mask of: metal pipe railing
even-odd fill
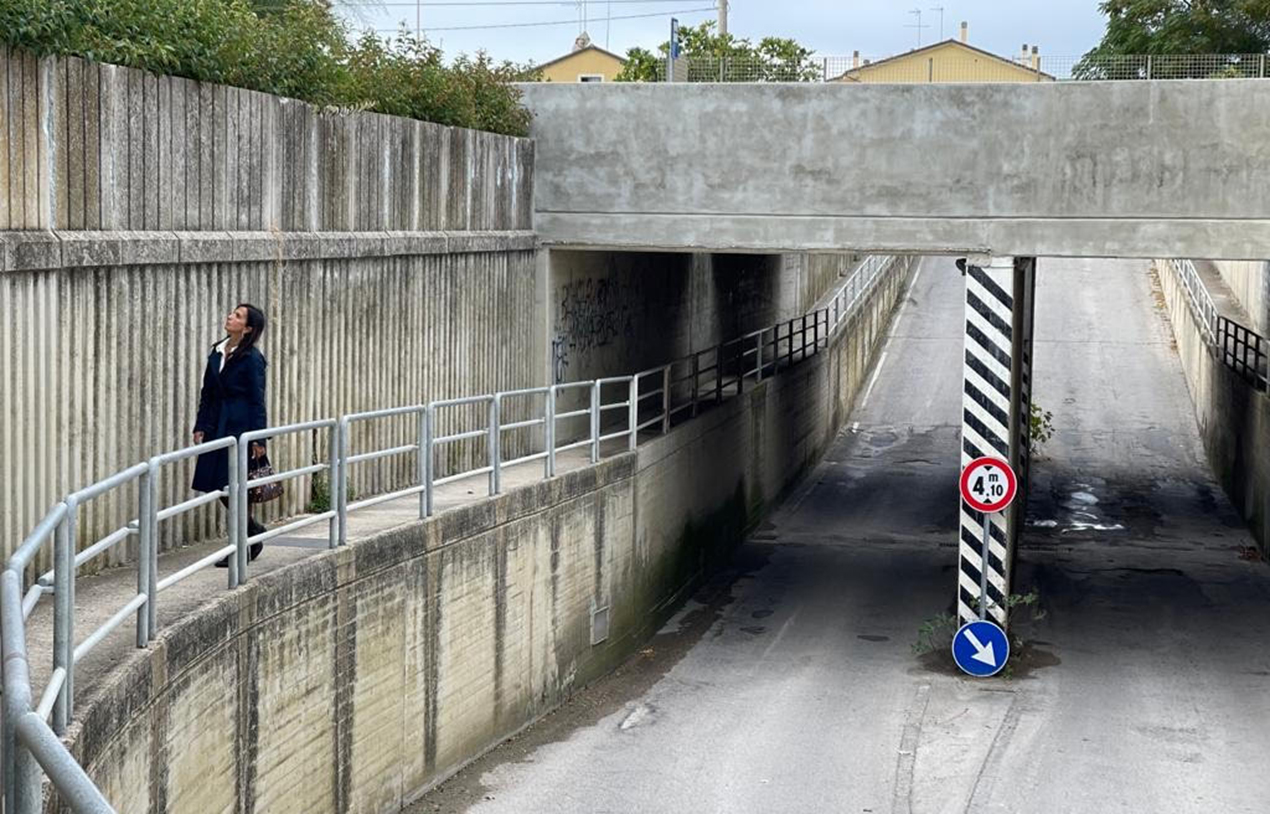
[[[1264,391],[1270,389],[1270,373],[1268,369],[1267,354],[1270,345],[1265,338],[1243,325],[1220,314],[1193,261],[1186,259],[1169,259],[1163,262],[1172,273],[1185,294],[1188,307],[1199,324],[1202,336],[1217,358],[1256,389]]]
[[[73,716],[76,664],[130,617],[135,617],[137,647],[145,647],[156,637],[156,600],[162,591],[228,557],[228,589],[246,582],[249,546],[329,520],[328,545],[333,548],[346,543],[348,512],[418,494],[421,519],[432,515],[438,485],[488,474],[490,495],[499,493],[504,468],[542,460],[544,477],[556,476],[559,453],[586,447],[592,463],[599,461],[603,442],[626,437],[625,450],[636,449],[641,431],[659,427],[662,434],[669,432],[674,415],[686,411],[695,416],[703,403],[722,400],[725,385],[743,393],[746,377],[761,380],[780,368],[783,342],[786,366],[820,351],[895,258],[867,258],[831,296],[827,306],[634,375],[558,384],[379,410],[256,430],[160,454],[75,492],[56,504],[15,550],[0,577],[0,651],[3,655],[3,766],[5,811],[32,814],[42,806],[41,767],[73,812],[112,812],[111,807],[59,739]],[[75,574],[77,567],[134,537],[138,539],[137,592],[105,622],[76,644],[74,618]],[[226,545],[160,580],[158,573],[159,523],[220,500],[227,502],[228,518]],[[249,534],[247,509],[252,488],[324,472],[328,474],[332,509],[298,518],[256,535]],[[158,506],[158,482],[166,466],[201,455],[222,452],[229,458],[227,487],[165,507]],[[328,459],[264,477],[250,477],[253,442],[324,430],[327,434]],[[80,505],[137,482],[137,517],[78,551],[77,516]],[[54,595],[54,670],[35,706],[26,655],[25,620],[47,593]],[[414,453],[416,484],[349,503],[347,467]],[[354,425],[395,417],[413,420],[414,440],[350,455],[348,447]],[[485,465],[436,477],[437,446],[484,437],[488,452]],[[437,434],[437,410],[486,406],[486,416],[480,427]],[[503,461],[503,433],[542,427],[541,444],[534,440],[526,454]],[[508,399],[544,397],[541,415],[504,421]],[[25,575],[36,556],[51,540],[54,567],[24,587]],[[586,418],[588,428],[584,437],[561,437],[559,421]],[[585,407],[560,411],[560,396],[573,391],[585,393]],[[604,432],[604,418],[619,410],[626,416],[619,429]],[[616,401],[605,401],[605,390],[622,390]],[[689,372],[676,379],[675,365]],[[643,419],[639,410],[656,411]]]

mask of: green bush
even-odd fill
[[[531,115],[520,104],[520,93],[507,83],[524,77],[524,70],[508,63],[496,64],[486,55],[461,56],[447,67],[438,48],[407,34],[385,40],[369,32],[350,45],[346,28],[324,0],[0,0],[0,29],[6,42],[43,55],[77,55],[91,60],[246,88],[303,100],[319,105],[363,109],[517,136],[526,135]]]
[[[406,32],[386,41],[367,31],[347,52],[348,71],[340,95],[342,103],[387,114],[415,118],[446,125],[467,127],[513,135],[527,135],[531,114],[520,103],[520,93],[508,84],[528,77],[531,72],[510,63],[495,64],[484,52],[472,58],[461,54],[451,66],[445,66],[440,49]]]

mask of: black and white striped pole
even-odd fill
[[[1035,259],[981,256],[956,261],[965,276],[965,307],[961,462],[963,469],[978,459],[988,457],[1007,463],[1017,477],[1017,492],[1026,499],[1028,483],[1029,429],[1033,293],[1035,281]],[[957,614],[962,623],[986,617],[1005,628],[1015,544],[1021,529],[1021,501],[997,513],[982,513],[966,500],[959,499],[959,565],[957,575]]]

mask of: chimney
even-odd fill
[[[968,22],[962,21],[960,25],[960,42],[964,44],[968,42]]]
[[[858,49],[853,52],[852,63],[852,68],[854,69],[860,67],[860,53]]]
[[[1031,53],[1031,67],[1035,70],[1039,72],[1040,66],[1039,46],[1033,45]]]
[[[1029,48],[1027,43],[1023,43],[1021,51],[1021,62],[1025,64],[1027,63],[1029,56]]]

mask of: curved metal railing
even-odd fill
[[[367,412],[258,430],[157,455],[73,493],[53,507],[10,557],[0,578],[0,649],[3,660],[5,810],[14,814],[35,814],[42,807],[41,767],[65,802],[77,813],[103,814],[114,811],[60,740],[74,714],[76,664],[130,617],[135,619],[137,648],[145,648],[157,633],[156,607],[163,591],[228,556],[227,588],[232,590],[248,579],[248,546],[326,521],[330,549],[346,543],[348,513],[417,494],[420,519],[433,515],[436,489],[447,483],[486,474],[489,496],[500,493],[505,469],[543,460],[543,478],[555,476],[559,453],[586,447],[592,464],[600,460],[604,443],[625,440],[619,451],[635,450],[641,432],[666,433],[684,413],[695,417],[703,405],[720,402],[728,392],[743,393],[747,377],[760,381],[823,350],[888,267],[910,267],[911,257],[870,256],[819,307],[800,316],[633,375],[567,383]],[[76,571],[82,564],[132,538],[137,537],[137,592],[108,619],[77,644],[74,616]],[[158,572],[158,523],[221,499],[228,505],[227,544],[162,579]],[[253,487],[324,473],[330,486],[331,507],[254,535],[248,531],[248,493]],[[172,463],[224,449],[230,462],[227,487],[162,509],[157,505],[157,481]],[[251,442],[293,434],[326,432],[329,459],[257,479],[249,476]],[[77,512],[80,506],[136,482],[137,518],[78,551]],[[349,502],[345,486],[349,466],[414,454],[417,483],[406,488]],[[26,652],[26,621],[43,596],[52,594],[54,605],[53,672],[35,705]],[[410,444],[350,454],[348,444],[352,425],[403,416],[415,419],[418,437]],[[436,455],[445,445],[471,439],[485,439],[485,464],[437,478]],[[437,436],[438,411],[484,406],[486,418],[480,425]],[[511,460],[502,459],[503,435],[519,431],[538,431],[541,449]],[[533,418],[503,421],[507,401],[540,399],[543,407]],[[51,539],[54,567],[24,588],[26,573],[37,554]],[[559,432],[586,419],[586,430]],[[561,408],[561,398],[586,404]]]

